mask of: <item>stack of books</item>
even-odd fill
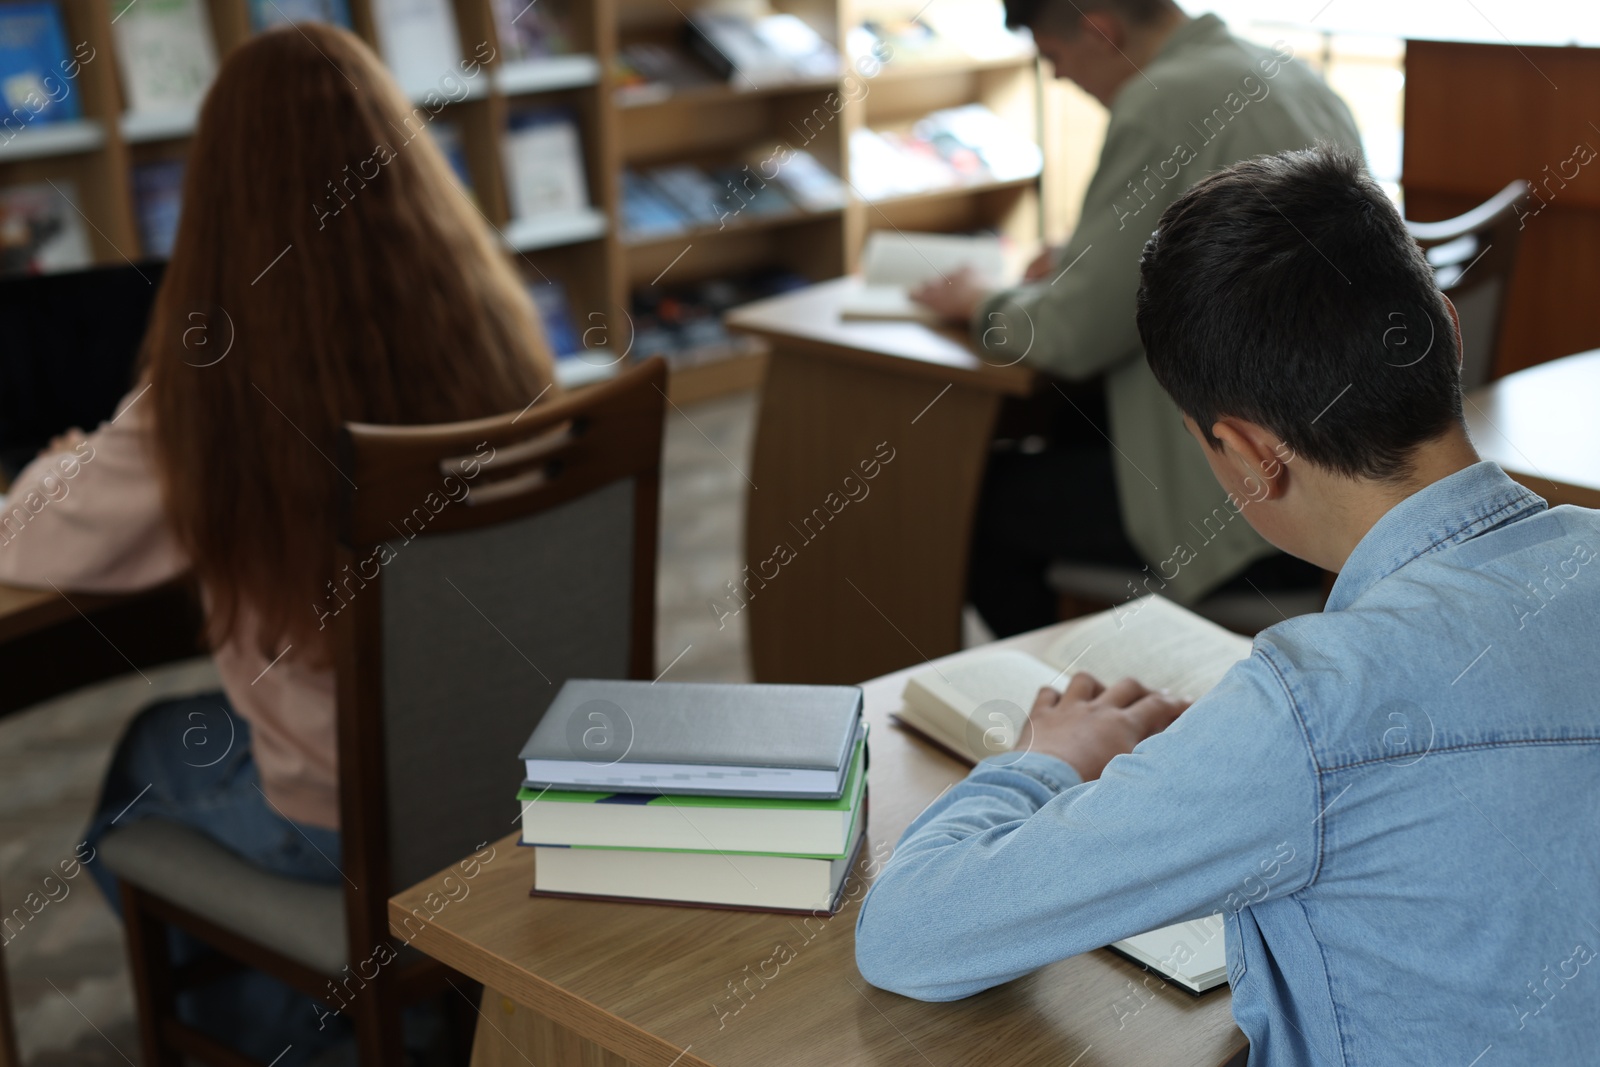
[[[860,689],[840,686],[738,685],[572,680],[565,683],[523,749],[522,842],[535,850],[534,894],[805,913],[833,913],[865,834],[867,753]]]

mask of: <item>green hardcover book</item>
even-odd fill
[[[834,800],[800,800],[687,795],[659,795],[522,789],[518,795],[522,810],[524,844],[646,850],[735,852],[791,856],[838,857],[849,846],[852,823],[866,784],[866,739],[856,746],[843,793]]]
[[[618,901],[832,914],[842,901],[844,884],[865,839],[866,811],[859,807],[846,852],[838,857],[776,856],[767,854],[546,846],[534,847],[535,883],[530,895],[592,897]]]

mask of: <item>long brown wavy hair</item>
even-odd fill
[[[431,114],[410,106],[375,54],[354,35],[328,25],[302,24],[262,33],[228,55],[204,103],[189,155],[180,225],[142,349],[154,424],[155,457],[169,521],[210,596],[209,637],[218,644],[239,636],[242,607],[260,620],[249,636],[269,657],[293,642],[323,665],[328,657],[314,610],[333,575],[339,471],[333,464],[342,423],[421,424],[469,419],[523,408],[550,386],[554,367],[535,313],[511,266],[425,128]]]

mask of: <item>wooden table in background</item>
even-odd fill
[[[860,280],[849,276],[748,305],[727,314],[728,327],[766,339],[772,349],[762,389],[751,468],[745,544],[748,571],[738,577],[738,597],[723,598],[720,611],[747,611],[754,677],[767,682],[848,683],[958,649],[970,533],[993,429],[1003,396],[1029,393],[1035,376],[1023,366],[1000,366],[979,358],[961,331],[933,329],[915,322],[842,322],[838,309]],[[862,463],[880,462],[876,478],[863,480]]]
[[[787,915],[532,897],[533,855],[510,836],[472,878],[435,876],[390,900],[391,927],[399,937],[485,985],[472,1067],[794,1067],[849,1065],[1005,1064],[1009,1067],[1218,1066],[1247,1045],[1232,1020],[1226,987],[1197,998],[1166,985],[1106,950],[1088,952],[958,1003],[926,1004],[873,988],[862,979],[854,964],[854,926],[864,885],[852,881],[841,913],[821,921]],[[866,714],[871,726],[870,811],[864,856],[885,857],[912,818],[966,771],[962,765],[890,723],[910,668],[864,684]],[[431,894],[451,898],[427,924],[400,925]],[[1058,632],[1058,625],[1000,643],[1039,653]],[[738,1012],[728,983],[749,980]]]
[[[176,582],[144,593],[125,595],[92,595],[0,586],[0,679],[0,715],[12,713],[64,692],[134,670],[205,652],[200,640],[201,620],[197,601],[188,586]],[[20,1067],[3,955],[0,953],[0,1067]]]
[[[1482,458],[1493,460],[1526,487],[1547,499],[1553,505],[1568,504],[1600,509],[1600,349],[1554,360],[1511,374],[1468,396],[1464,408],[1469,431]]]

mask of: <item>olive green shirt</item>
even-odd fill
[[[1272,50],[1234,38],[1220,19],[1208,14],[1180,26],[1144,70],[1126,81],[1112,102],[1103,150],[1083,203],[1080,222],[1056,262],[1050,279],[998,293],[986,300],[973,320],[974,337],[994,361],[1021,362],[1062,378],[1079,379],[1105,374],[1116,481],[1123,527],[1149,566],[1136,592],[1156,591],[1181,602],[1195,601],[1273,549],[1253,531],[1214,479],[1202,452],[1147,366],[1135,320],[1139,259],[1145,242],[1167,206],[1202,176],[1242,159],[1329,142],[1360,151],[1359,136],[1347,106],[1282,43]]]

